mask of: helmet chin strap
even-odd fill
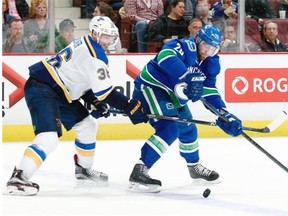
[[[93,31],[95,30],[92,30],[91,35],[91,36],[93,39],[94,41],[94,35],[93,37],[94,34],[93,33],[95,32],[97,37],[96,36],[96,41],[99,45],[101,34],[100,33]]]
[[[97,43],[100,43],[101,33],[97,32],[96,31],[97,39]]]

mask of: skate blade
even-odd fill
[[[11,185],[6,187],[6,191],[3,192],[4,195],[22,196],[33,196],[37,194],[38,193],[38,189],[33,187],[21,186],[22,187],[18,186],[13,186]]]
[[[76,186],[81,187],[103,187],[108,186],[109,182],[108,184],[108,181],[104,181],[98,180],[100,181],[83,180],[76,179]]]
[[[197,178],[199,179],[192,179],[193,183],[193,184],[202,186],[203,185],[208,185],[206,186],[210,185],[214,185],[222,183],[221,182],[221,180],[219,178],[215,180],[211,181],[206,181],[208,180]]]
[[[132,182],[130,182],[128,188],[128,190],[132,192],[147,193],[159,193],[161,188],[162,187],[158,185],[144,184]]]

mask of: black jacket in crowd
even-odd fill
[[[171,38],[171,36],[176,35],[180,38],[184,38],[185,37],[189,34],[188,29],[188,25],[187,21],[183,18],[182,18],[178,20],[173,20],[168,17],[168,14],[164,13],[156,19],[154,23],[152,25],[149,31],[149,39],[152,41],[159,42],[163,42],[164,39]]]

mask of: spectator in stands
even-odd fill
[[[135,24],[134,28],[135,30],[137,40],[137,44],[138,52],[146,52],[147,50],[147,44],[146,44],[148,37],[148,29],[149,23],[155,21],[159,16],[163,14],[164,11],[163,2],[162,0],[126,0],[124,4],[125,8],[126,11],[129,17],[132,24]]]
[[[17,19],[21,19],[20,15],[19,15],[16,7],[16,3],[15,0],[8,0],[9,10],[9,14]],[[28,12],[29,14],[29,11]]]
[[[194,16],[195,4],[195,0],[184,0],[185,7],[184,16],[183,16],[186,21],[190,21]],[[165,1],[164,7],[164,11],[167,11],[172,0],[165,0],[164,3]]]
[[[9,26],[9,24],[12,19],[14,19],[14,17],[9,14],[9,7],[8,0],[3,0],[2,3],[2,44],[4,44],[5,40],[6,42]]]
[[[97,0],[81,0],[81,18],[90,18],[90,20],[93,16],[93,12],[96,5]]]
[[[116,26],[116,20],[117,18],[111,6],[103,2],[97,2],[96,5],[95,10],[94,8],[93,16],[106,16],[110,18],[114,23]],[[109,47],[107,52],[110,53],[123,53],[127,52],[127,49],[123,48],[122,47],[120,38],[119,37],[118,41],[115,46],[111,47]]]
[[[259,51],[268,52],[286,52],[288,51],[287,47],[284,43],[279,40],[278,35],[278,27],[277,23],[271,20],[267,20],[263,26],[263,30],[264,38],[260,46],[261,47]]]
[[[213,12],[211,6],[213,5],[210,3],[215,1],[207,0],[196,0],[196,5],[195,9],[196,17],[200,19],[201,19],[205,26],[206,25],[211,25],[215,26],[220,29],[221,33],[222,32],[225,24],[225,20],[223,16],[223,18],[213,17],[212,14]]]
[[[95,8],[93,12],[93,17],[96,16],[106,16],[110,18],[114,23],[115,25],[117,17],[116,16],[114,12],[112,7],[108,4],[104,2],[97,2]]]
[[[188,25],[187,21],[183,18],[185,7],[184,0],[172,0],[168,8],[168,13],[165,13],[160,16],[156,20],[152,25],[149,32],[149,36],[151,41],[160,42],[166,43],[167,42],[174,38],[172,37],[174,36],[179,39],[184,37],[187,36],[188,32]]]
[[[213,25],[210,10],[211,5],[209,0],[196,0],[195,7],[195,17],[200,19],[204,24],[205,25]]]
[[[185,8],[185,9],[183,17],[188,23],[194,16],[194,10],[195,6],[193,2],[193,0],[184,0]]]
[[[18,19],[21,19],[25,20],[29,18],[29,6],[26,0],[10,0],[8,1],[9,5],[9,13],[12,17],[13,16]]]
[[[114,10],[118,10],[123,6],[122,1],[123,0],[111,0],[110,3],[110,4],[113,9]]]
[[[55,40],[55,52],[58,52],[64,48],[70,43],[74,40],[74,27],[75,29],[74,22],[70,19],[65,19],[60,22],[59,27],[60,35],[57,36]]]
[[[120,16],[121,19],[124,19],[128,17],[128,15],[124,6],[122,6],[119,10],[118,12]]]
[[[224,28],[224,38],[220,46],[220,51],[223,52],[235,52],[239,51],[239,44],[237,40],[237,34],[235,26],[231,24],[227,23]]]
[[[190,20],[188,27],[189,35],[189,37],[194,37],[194,39],[199,29],[202,28],[203,24],[201,20],[197,18],[192,18],[194,19]]]
[[[218,18],[218,19],[221,18],[227,19],[228,18],[237,18],[238,16],[238,3],[234,2],[231,0],[218,0],[218,2],[214,3],[212,6],[212,15],[213,19]]]
[[[251,18],[256,20],[260,26],[260,27],[263,25],[264,19],[275,18],[275,14],[273,10],[271,5],[268,0],[246,0],[245,2],[245,6],[246,18]]]
[[[31,0],[31,5],[29,10],[30,18],[31,19],[26,20],[25,24],[24,25],[24,36],[29,38],[30,42],[30,49],[38,53],[48,52],[49,44],[49,42],[50,21],[47,17],[47,10],[48,12],[47,4],[47,0]],[[58,36],[59,32],[55,29],[56,36]]]
[[[279,11],[282,10],[286,11],[286,18],[288,18],[288,0],[278,0],[279,2]]]
[[[22,20],[20,19],[14,18],[16,19],[11,20],[9,24],[9,26],[8,35],[6,40],[3,44],[3,52],[8,53],[26,53],[31,52],[31,51],[28,46],[27,42],[23,36],[24,30],[23,31],[24,26]]]

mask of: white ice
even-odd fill
[[[97,141],[97,147],[94,168],[109,174],[109,185],[105,187],[92,187],[80,188],[76,187],[74,179],[74,172],[73,155],[75,151],[73,142],[61,142],[56,150],[52,152],[38,172],[30,179],[40,185],[40,191],[38,195],[30,197],[22,197],[2,195],[2,216],[15,215],[56,215],[62,216],[67,215],[71,216],[106,215],[112,216],[116,215],[151,216],[157,215],[198,216],[253,216],[257,215],[266,216],[288,216],[288,173],[277,165],[264,154],[243,138],[234,138],[200,139],[200,150],[201,162],[209,168],[214,169],[220,173],[221,183],[217,185],[205,185],[193,182],[189,175],[184,161],[179,155],[176,142],[171,146],[166,153],[152,168],[148,173],[153,177],[162,181],[162,192],[155,194],[144,194],[132,193],[127,190],[129,176],[135,163],[139,157],[144,140]],[[25,148],[30,143],[2,143],[2,157],[3,171],[1,175],[3,191],[6,183],[9,178],[15,165],[19,163]],[[255,141],[287,167],[288,163],[288,137],[267,137],[263,138],[254,137]],[[202,193],[206,188],[210,188],[212,192],[208,198],[203,198]]]

